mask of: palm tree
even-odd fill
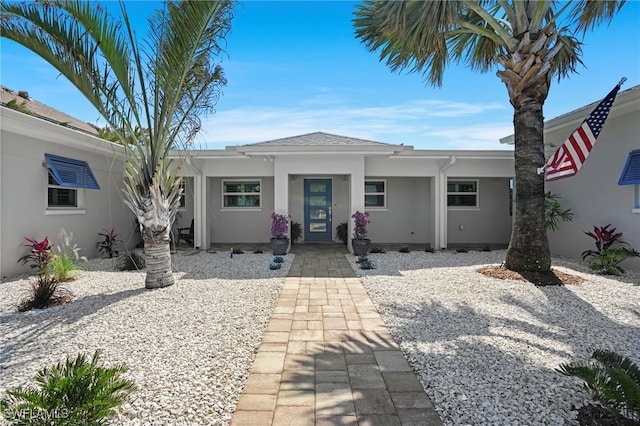
[[[545,228],[544,176],[536,171],[545,164],[543,138],[543,107],[553,77],[560,79],[574,72],[577,65],[581,63],[581,44],[576,35],[582,35],[602,22],[609,22],[622,6],[625,1],[600,1],[577,0],[567,2],[534,0],[384,1],[367,0],[356,9],[354,23],[356,33],[369,51],[380,51],[380,58],[394,71],[422,72],[426,82],[440,87],[445,69],[450,62],[465,64],[473,70],[485,72],[498,68],[497,75],[506,86],[514,110],[516,214],[510,244],[506,255],[505,266],[514,271],[532,271],[546,273],[550,271],[551,256]]]
[[[104,118],[108,126],[125,148],[126,155],[124,191],[125,202],[138,219],[145,246],[147,272],[145,286],[150,289],[174,284],[169,246],[170,232],[179,204],[181,178],[177,176],[182,162],[169,159],[171,150],[188,146],[200,129],[199,115],[213,110],[226,80],[216,60],[223,51],[221,45],[229,30],[233,12],[233,0],[193,1],[165,1],[162,7],[150,17],[148,31],[142,43],[139,42],[128,16],[124,2],[120,1],[121,21],[114,19],[105,8],[94,2],[63,0],[43,0],[35,2],[15,3],[1,2],[0,35],[15,41],[42,57],[78,88]]]

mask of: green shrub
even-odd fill
[[[558,220],[560,219],[565,222],[571,221],[575,214],[569,209],[562,209],[560,202],[559,203],[560,195],[547,191],[544,196],[545,216],[545,227],[547,230],[554,231],[558,229]]]
[[[618,264],[627,259],[633,257],[640,257],[640,253],[631,247],[627,247],[629,244],[621,240],[622,233],[616,232],[616,228],[610,229],[611,224],[604,226],[594,226],[594,232],[585,232],[585,234],[593,238],[596,245],[596,250],[587,250],[582,253],[582,259],[592,258],[590,264],[590,268],[596,272],[609,275],[622,275],[626,271]]]
[[[624,357],[614,352],[606,350],[595,350],[591,356],[594,361],[576,362],[560,365],[558,371],[565,375],[579,377],[585,381],[585,387],[591,392],[593,399],[612,410],[620,413],[631,420],[640,421],[640,369],[628,357]]]
[[[296,222],[291,222],[291,230],[290,228],[291,234],[291,240],[292,244],[298,241],[302,236],[302,227],[300,223]]]
[[[97,242],[96,246],[102,255],[110,258],[117,257],[119,253],[117,249],[122,242],[118,237],[116,233],[114,228],[109,229],[111,230],[103,229],[104,232],[98,233],[99,236],[102,237],[102,241]]]
[[[84,354],[79,354],[75,360],[68,359],[63,363],[59,363],[52,367],[39,370],[35,378],[38,388],[22,387],[10,390],[0,402],[0,414],[13,425],[106,425],[108,419],[114,416],[116,408],[127,400],[129,395],[136,388],[132,382],[119,376],[128,370],[125,365],[119,365],[109,368],[98,365],[100,352],[96,351],[89,363]]]
[[[116,269],[123,271],[127,271],[140,270],[145,267],[145,261],[143,256],[139,253],[135,251],[125,251],[119,255],[116,261]]]

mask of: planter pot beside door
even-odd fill
[[[271,241],[271,246],[273,253],[273,255],[285,255],[289,246],[289,239],[284,239],[272,238]]]
[[[352,239],[353,254],[357,256],[363,256],[367,254],[370,246],[370,240],[368,239]]]

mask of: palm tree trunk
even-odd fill
[[[542,111],[542,101],[530,101],[514,107],[515,156],[515,178],[516,214],[510,242],[505,261],[505,267],[511,270],[524,272],[529,271],[545,273],[550,272],[551,260],[549,245],[546,232],[544,216],[544,174],[538,174],[536,169],[545,163],[544,150],[544,123]]]
[[[173,285],[175,281],[172,271],[171,264],[170,244],[168,239],[146,239],[144,243],[146,267],[146,275],[145,288],[150,289],[160,288]]]

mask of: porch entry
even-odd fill
[[[332,241],[332,183],[331,179],[304,179],[304,216],[305,222],[304,237],[305,241]]]

